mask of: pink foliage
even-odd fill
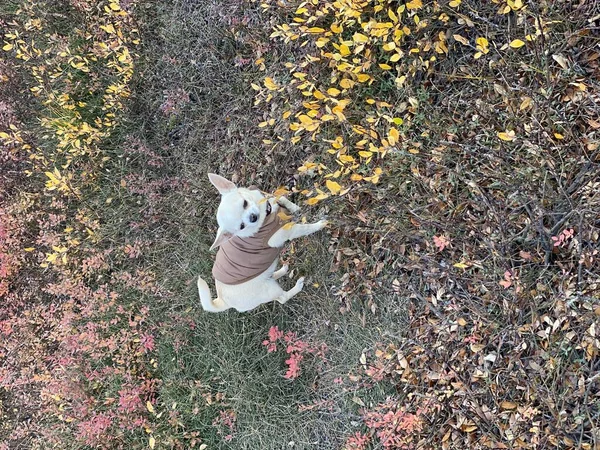
[[[146,334],[141,337],[140,344],[141,342],[141,347],[145,353],[147,353],[153,351],[155,347],[154,337],[150,334]]]
[[[348,438],[344,446],[344,450],[366,450],[367,446],[370,442],[370,438],[368,435],[358,432],[356,432]]]
[[[268,338],[261,343],[267,347],[268,354],[277,350],[277,342],[281,343],[282,340],[285,345],[286,353],[290,356],[285,362],[288,368],[284,376],[287,379],[295,379],[300,375],[301,371],[300,363],[303,361],[306,354],[311,354],[319,357],[323,360],[327,347],[323,342],[320,346],[312,346],[308,343],[298,338],[296,333],[292,332],[285,333],[276,326],[272,326],[269,331]]]
[[[213,420],[212,425],[218,428],[218,433],[222,435],[227,434],[222,438],[227,442],[232,440],[234,436],[233,435],[236,426],[237,416],[234,410],[229,409],[219,411],[219,416]]]
[[[88,445],[94,446],[100,444],[106,437],[113,423],[113,420],[111,416],[105,413],[98,414],[94,414],[89,420],[81,421],[78,425],[78,439]]]
[[[118,411],[126,413],[132,413],[143,409],[143,404],[141,398],[142,391],[137,387],[130,387],[119,390],[119,404]]]
[[[574,229],[570,228],[572,229],[565,229],[557,236],[552,236],[553,244],[556,247],[562,247],[560,248],[567,246],[568,242],[574,237]]]
[[[439,251],[443,251],[444,249],[450,245],[450,239],[443,235],[439,235],[441,236],[435,236],[433,237],[434,245],[437,247]]]

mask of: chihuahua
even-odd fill
[[[218,312],[233,308],[241,312],[252,310],[261,304],[273,301],[283,304],[303,289],[304,277],[299,278],[293,288],[285,292],[276,281],[288,272],[287,264],[276,271],[279,253],[286,241],[312,234],[324,228],[328,224],[325,219],[312,224],[301,224],[285,225],[289,213],[296,213],[300,208],[284,197],[267,199],[257,188],[239,188],[232,182],[218,175],[209,173],[209,180],[217,189],[221,195],[221,201],[217,212],[218,232],[211,249],[219,248],[213,268],[217,298],[211,300],[211,293],[208,285],[200,276],[197,283],[202,306],[205,311]]]

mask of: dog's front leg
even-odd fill
[[[283,228],[279,230],[269,239],[268,244],[271,247],[277,247],[275,248],[283,247],[286,241],[309,235],[314,233],[324,228],[328,224],[327,220],[319,220],[321,221],[311,224],[294,224],[291,228],[287,229]]]
[[[292,213],[297,213],[300,209],[300,207],[289,200],[285,197],[282,196],[278,198],[277,203],[281,206],[285,208]]]

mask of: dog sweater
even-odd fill
[[[263,224],[255,235],[243,238],[235,236],[219,246],[212,272],[213,277],[220,282],[230,285],[241,284],[254,278],[269,268],[272,263],[276,260],[280,252],[280,248],[269,247],[268,241],[285,223],[275,214],[268,214]],[[290,214],[285,208],[280,207],[280,211]]]

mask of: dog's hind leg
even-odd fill
[[[288,291],[282,293],[279,297],[275,298],[275,300],[282,304],[284,304],[290,299],[297,294],[303,289],[304,285],[304,277],[300,277],[297,281],[294,287]]]
[[[211,295],[209,287],[203,279],[199,277],[197,283],[200,298],[203,309],[208,312],[219,312],[224,311],[230,308],[223,300],[217,297],[213,300],[211,299]]]

